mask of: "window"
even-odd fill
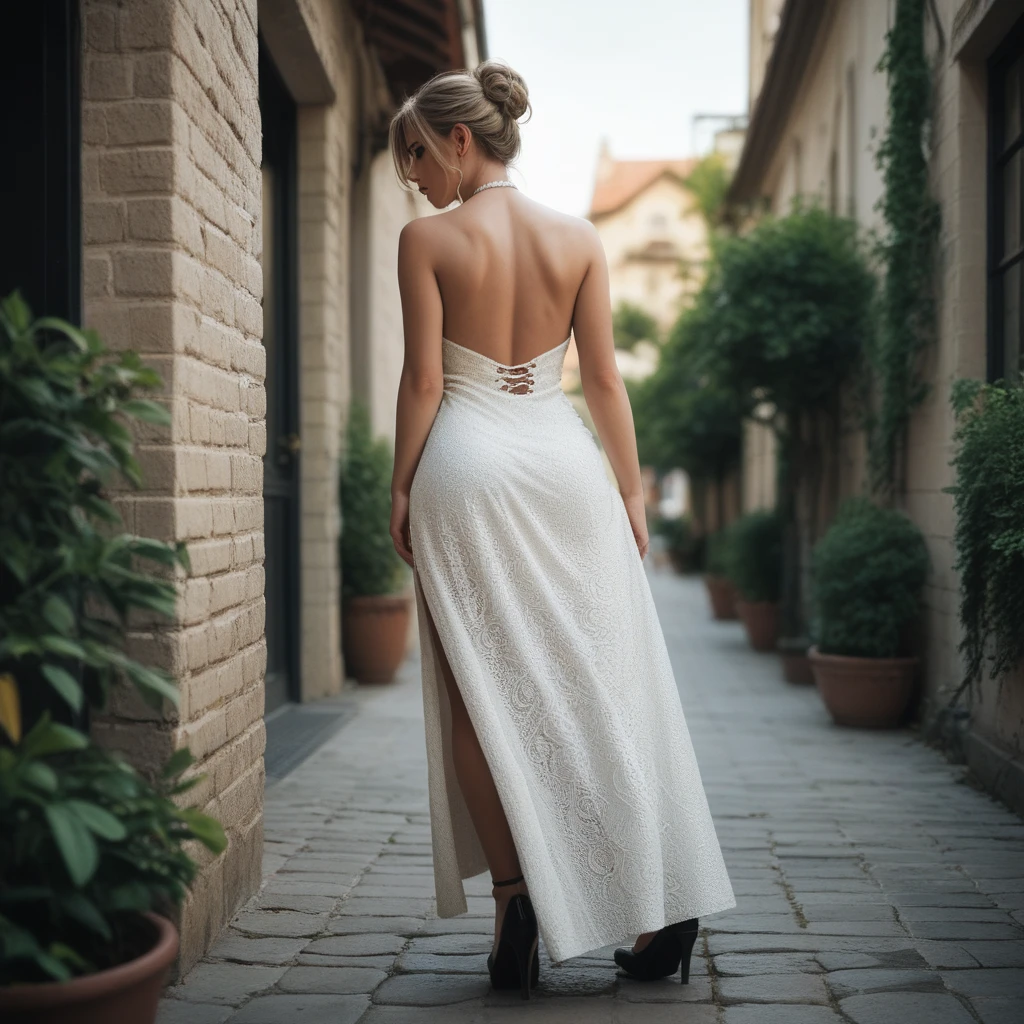
[[[650,230],[656,232],[662,232],[666,230],[668,226],[668,220],[665,212],[655,212],[650,214],[648,221]]]
[[[989,130],[990,150],[988,172],[989,213],[988,374],[990,380],[1001,379],[1014,380],[1024,367],[1024,326],[1021,315],[1022,277],[1024,270],[1024,235],[1022,229],[1022,185],[1024,181],[1024,134],[1022,122],[1022,92],[1024,88],[1024,19],[1020,19],[991,59],[989,66]]]

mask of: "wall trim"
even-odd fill
[[[987,791],[1006,804],[1017,814],[1024,817],[1024,763],[973,730],[964,735],[963,744],[968,766]]]
[[[258,26],[268,51],[292,98],[299,104],[331,104],[335,99],[336,93],[325,65],[317,48],[309,25],[297,0],[258,0]]]

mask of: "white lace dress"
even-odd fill
[[[429,608],[504,807],[547,951],[556,963],[657,929],[668,923],[723,911],[736,904],[706,799],[655,605],[621,497],[606,474],[598,445],[559,385],[568,339],[522,366],[507,367],[473,350],[443,339],[444,394],[410,488],[410,525],[420,640],[434,874],[438,917],[452,917],[468,910],[462,881],[489,870],[452,764],[450,705],[423,605]]]

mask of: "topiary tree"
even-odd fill
[[[686,471],[691,480],[695,499],[703,507],[706,484],[710,484],[717,501],[716,523],[722,524],[723,482],[739,462],[742,430],[742,403],[736,393],[720,386],[703,371],[703,353],[708,343],[706,310],[698,298],[697,304],[681,314],[661,351],[656,371],[637,385],[631,395],[639,450],[642,461],[662,473],[677,467]],[[707,508],[700,507],[697,518],[703,523],[707,522]]]
[[[747,415],[771,426],[779,440],[781,473],[777,507],[785,525],[782,623],[784,635],[795,636],[804,632],[800,580],[801,525],[797,508],[797,496],[804,492],[816,502],[825,451],[833,447],[839,431],[840,388],[859,364],[871,330],[875,282],[855,222],[798,202],[787,217],[767,217],[745,236],[716,238],[715,257],[701,302],[706,319],[703,367],[709,379],[740,400]],[[812,542],[818,526],[813,505],[807,521]]]
[[[392,453],[386,438],[373,439],[369,413],[366,404],[354,398],[350,405],[345,447],[340,474],[340,502],[342,521],[340,556],[343,597],[385,594],[400,589],[406,565],[396,551],[390,534]]]
[[[813,604],[812,637],[822,653],[855,657],[887,658],[902,655],[906,628],[919,613],[921,591],[929,570],[929,558],[924,538],[915,524],[902,511],[878,507],[863,497],[846,501],[813,553]]]

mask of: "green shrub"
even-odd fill
[[[654,529],[657,534],[664,538],[666,547],[677,569],[682,572],[698,571],[702,562],[703,548],[703,538],[694,535],[692,520],[689,515],[674,517],[658,517],[654,523]]]
[[[966,680],[980,680],[988,647],[990,676],[994,679],[1024,661],[1024,446],[1024,376],[1019,386],[983,385],[977,381],[957,381],[952,400],[959,420],[954,439],[958,447],[952,464],[956,471],[956,484],[947,490],[955,496],[956,522],[954,540],[960,584],[960,617],[964,632],[959,651],[966,656]]]
[[[929,558],[924,538],[916,525],[899,510],[879,508],[865,499],[852,499],[844,503],[831,527],[817,544],[813,553],[813,638],[822,653],[859,657],[893,657],[902,653],[901,644],[906,628],[918,614],[921,590],[928,574]]]
[[[730,552],[731,534],[730,527],[726,526],[708,538],[706,548],[705,571],[710,575],[725,577],[729,575],[731,557]]]
[[[750,602],[777,602],[780,596],[782,565],[782,525],[780,517],[776,511],[760,510],[743,515],[731,525],[727,553],[728,573],[743,600]]]
[[[350,408],[346,437],[346,446],[340,474],[340,500],[342,523],[340,546],[343,597],[392,593],[401,587],[406,565],[395,549],[390,533],[391,489],[393,458],[389,442],[384,438],[373,439],[369,413],[365,403],[353,399]]]
[[[101,709],[113,679],[125,674],[155,709],[162,708],[164,698],[177,702],[176,682],[168,673],[139,664],[124,653],[123,635],[131,610],[173,615],[177,597],[173,583],[140,569],[139,558],[162,565],[166,572],[189,564],[185,547],[116,532],[122,518],[103,493],[104,484],[120,475],[137,486],[141,479],[126,418],[169,427],[171,418],[164,407],[134,396],[139,390],[156,388],[160,378],[131,351],[111,360],[99,336],[53,318],[35,319],[16,292],[0,304],[0,667],[16,679],[24,695],[27,679],[40,677],[77,713],[86,701]],[[81,682],[72,669],[77,663],[86,667]]]
[[[149,782],[116,754],[90,743],[85,734],[51,721],[47,712],[14,749],[0,749],[0,871],[3,883],[0,899],[0,985],[60,980],[109,968],[138,955],[147,945],[139,912],[151,910],[168,915],[182,902],[198,868],[183,848],[186,841],[197,839],[215,853],[225,849],[226,841],[219,824],[193,808],[180,808],[174,798],[199,782],[202,775],[179,781],[178,776],[193,762],[187,747],[175,752],[157,782]]]

